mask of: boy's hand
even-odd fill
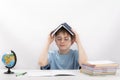
[[[52,31],[48,36],[48,44],[51,44],[54,40],[54,36],[52,36]]]
[[[75,36],[75,41],[78,45],[80,42],[79,34],[73,29],[71,30],[74,32]]]

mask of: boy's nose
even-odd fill
[[[64,39],[62,39],[61,42],[64,42]]]

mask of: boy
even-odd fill
[[[59,29],[54,35],[53,37],[51,33],[48,37],[48,41],[47,41],[45,46],[41,54],[40,55],[39,64],[42,68],[43,69],[48,69],[46,68],[55,69],[79,69],[80,65],[87,62],[87,57],[83,48],[80,41],[79,36],[76,32],[72,30],[74,34],[75,35],[71,35],[66,29],[62,27],[62,28]],[[58,51],[48,51],[49,49],[50,44],[55,40],[56,44],[59,49]],[[78,50],[74,50],[70,49],[71,46],[75,41],[78,47]]]

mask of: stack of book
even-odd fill
[[[112,61],[88,61],[88,63],[84,64],[81,65],[81,70],[80,71],[87,74],[92,75],[115,75],[119,66],[120,65]]]

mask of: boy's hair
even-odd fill
[[[61,32],[65,34],[66,33],[70,35],[72,41],[73,40],[75,39],[75,35],[71,35],[66,29],[62,27],[62,28],[59,29],[55,34],[56,37],[60,32],[61,34]]]

